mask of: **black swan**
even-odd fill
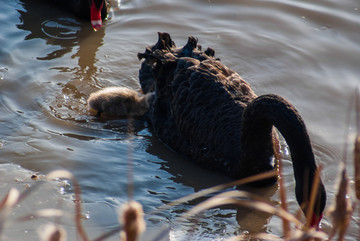
[[[209,48],[203,52],[194,37],[189,37],[187,44],[181,48],[176,47],[169,34],[160,32],[158,42],[153,46],[147,47],[144,53],[139,53],[138,58],[143,60],[139,74],[140,83],[144,93],[155,92],[147,116],[154,132],[166,145],[205,166],[221,171],[235,178],[242,178],[273,169],[271,162],[273,154],[272,140],[273,136],[272,131],[274,126],[278,129],[285,139],[290,149],[296,184],[296,198],[305,213],[317,168],[309,137],[304,122],[295,108],[283,98],[275,95],[269,95],[257,96],[248,84],[239,75],[222,64],[215,56],[214,50]],[[321,219],[326,201],[326,192],[321,179],[312,216],[312,225],[317,226]]]
[[[283,98],[275,95],[269,95],[257,96],[248,84],[239,75],[222,64],[215,56],[215,51],[209,47],[206,51],[201,51],[201,46],[197,45],[197,40],[193,37],[189,37],[188,43],[182,48],[177,48],[168,33],[159,33],[159,41],[153,46],[147,47],[144,53],[139,53],[138,58],[144,60],[139,71],[139,78],[142,90],[145,95],[150,95],[146,99],[148,110],[145,114],[155,133],[166,145],[205,166],[213,169],[220,170],[234,178],[242,178],[274,169],[272,162],[273,151],[272,138],[274,137],[273,126],[277,128],[285,139],[290,149],[296,184],[296,198],[306,215],[315,174],[317,168],[309,137],[304,122],[295,108]],[[326,192],[323,184],[320,180],[311,222],[316,228],[321,220],[326,201]],[[98,102],[109,102],[104,105],[112,104],[111,98],[107,99],[105,90],[101,98],[101,91],[97,98]],[[269,178],[260,183],[263,184],[277,181]],[[98,105],[94,109],[99,112],[103,111]]]
[[[93,28],[96,32],[102,25],[102,20],[103,20],[107,17],[108,13],[107,5],[106,0],[50,0],[54,3],[62,7],[80,18],[84,19],[85,20],[90,20]]]
[[[151,99],[154,93],[149,93],[145,95],[142,95],[134,90],[128,88],[122,87],[107,87],[91,94],[88,99],[87,103],[90,113],[99,117],[109,118],[116,117],[141,117],[148,111],[149,107],[149,99]]]

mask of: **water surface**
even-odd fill
[[[54,6],[40,1],[19,0],[3,2],[0,12],[0,27],[2,31],[0,38],[0,130],[1,153],[0,163],[13,163],[27,169],[45,174],[53,170],[63,168],[72,172],[80,182],[85,211],[96,229],[107,230],[117,225],[117,207],[128,200],[127,184],[129,171],[133,172],[134,198],[144,205],[149,233],[153,234],[161,230],[162,225],[169,229],[163,239],[180,240],[220,240],[235,234],[265,232],[282,235],[279,218],[233,208],[220,208],[206,211],[195,225],[191,220],[175,219],[198,202],[179,206],[159,214],[150,214],[154,210],[165,203],[214,185],[228,181],[227,177],[196,166],[182,156],[167,149],[142,122],[135,122],[135,133],[128,134],[129,120],[100,121],[87,115],[86,100],[91,92],[109,86],[123,86],[139,89],[137,77],[140,64],[136,54],[157,41],[157,32],[169,32],[178,46],[185,44],[189,34],[197,37],[203,48],[212,47],[223,63],[243,76],[252,86],[257,94],[275,93],[285,97],[295,105],[306,122],[318,163],[323,165],[322,177],[328,192],[329,206],[336,192],[335,185],[346,141],[351,142],[356,132],[354,109],[350,109],[351,119],[349,126],[346,120],[350,98],[360,83],[360,23],[359,2],[347,0],[341,1],[214,1],[131,0],[122,2],[110,1],[111,12],[108,20],[98,32],[94,32],[89,24]],[[285,161],[285,170],[290,210],[294,213],[299,209],[294,197],[291,161]],[[277,186],[255,191],[275,202],[279,202]],[[345,240],[359,240],[358,227],[352,223]],[[353,179],[351,147],[349,145],[347,165],[349,176]],[[330,220],[326,216],[322,228],[330,230]],[[132,160],[133,169],[129,167],[128,160]],[[359,220],[358,214],[354,212],[354,219]]]

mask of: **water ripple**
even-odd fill
[[[55,19],[51,19],[44,21],[41,25],[41,29],[43,33],[49,37],[56,39],[60,39],[64,40],[69,39],[76,39],[78,36],[81,30],[81,26],[79,22],[74,19],[68,18],[59,18]]]
[[[0,80],[3,80],[4,79],[6,74],[8,71],[8,69],[6,68],[0,68]]]

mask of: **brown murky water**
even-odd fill
[[[125,86],[138,89],[137,75],[140,64],[136,54],[157,40],[157,31],[169,32],[178,46],[185,44],[188,35],[192,35],[198,38],[201,45],[214,48],[217,56],[228,66],[241,74],[253,87],[257,94],[274,93],[285,97],[295,105],[305,120],[311,137],[317,161],[324,166],[322,176],[328,192],[329,206],[336,192],[335,185],[346,141],[352,141],[356,132],[354,116],[355,111],[351,109],[350,127],[346,123],[347,107],[351,96],[360,83],[360,2],[348,0],[341,1],[260,1],[202,0],[192,1],[148,0],[110,1],[111,12],[105,26],[97,32],[93,32],[90,25],[57,8],[41,1],[19,0],[2,2],[0,13],[0,137],[1,147],[0,163],[15,163],[24,168],[43,173],[62,168],[69,170],[77,177],[81,185],[85,211],[96,230],[108,230],[117,225],[116,207],[127,200],[127,159],[132,158],[134,167],[134,198],[143,204],[150,233],[156,233],[163,226],[169,229],[164,239],[177,240],[220,240],[235,234],[265,232],[282,235],[279,218],[228,208],[220,208],[207,211],[196,225],[188,220],[175,220],[179,215],[196,203],[181,205],[160,214],[149,213],[167,202],[203,189],[230,180],[223,176],[198,167],[162,145],[142,123],[135,123],[135,134],[127,134],[128,120],[99,121],[87,115],[85,106],[87,98],[92,91],[109,86]],[[298,208],[294,195],[291,163],[287,160],[285,168],[287,179],[289,205],[294,214]],[[359,240],[358,226],[353,222],[360,220],[356,212],[345,240]],[[275,202],[279,201],[277,186],[257,191]],[[346,165],[353,180],[351,147]],[[322,228],[330,230],[330,220],[326,216]],[[23,234],[35,233],[30,226]],[[5,176],[7,165],[1,171]]]

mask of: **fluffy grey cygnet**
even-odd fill
[[[147,93],[145,96],[136,91],[125,87],[107,87],[91,94],[90,95],[87,101],[88,109],[89,107],[90,114],[99,116],[100,117],[116,117],[120,116],[127,117],[141,117],[148,111],[149,107],[149,103],[154,93]]]

